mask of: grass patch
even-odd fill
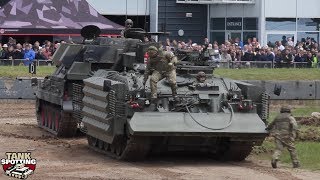
[[[215,69],[214,74],[224,77],[227,77],[232,79],[241,80],[318,80],[320,76],[320,70],[318,69],[289,69],[285,68],[279,69],[264,69],[253,68],[251,69]]]
[[[300,107],[294,108],[292,109],[292,113],[294,117],[310,117],[312,112],[318,112],[320,110],[320,106],[306,106],[304,107]],[[272,111],[270,112],[268,122],[272,122],[276,116],[280,113],[280,110],[276,111]]]
[[[216,69],[213,73],[220,76],[238,80],[318,80],[320,76],[320,69],[285,69],[287,68],[279,69],[261,69],[254,68],[250,69]],[[28,72],[28,67],[22,66],[0,66],[0,76],[3,77],[15,78],[21,76],[32,77]],[[37,77],[44,77],[50,74],[55,70],[55,66],[50,67],[46,66],[37,67]]]
[[[299,160],[303,169],[316,170],[320,170],[320,153],[319,155],[320,149],[320,143],[316,142],[304,142],[298,141],[295,145]],[[264,141],[264,142],[260,148],[259,146],[260,151],[262,148],[264,152],[259,154],[257,158],[265,160],[269,160],[271,161],[272,156],[275,149],[275,144],[273,140],[274,139],[269,138],[268,140]],[[287,166],[291,167],[292,163],[291,158],[289,152],[285,149],[280,157],[280,161]],[[255,152],[257,152],[256,150],[255,148]]]
[[[296,148],[299,160],[300,160],[303,169],[320,170],[320,142],[319,144],[320,138],[320,127],[314,126],[299,125],[299,133],[296,144]],[[273,138],[267,138],[264,142],[261,147],[255,147],[252,154],[258,154],[258,159],[271,160],[273,152],[274,152],[275,146]],[[320,107],[318,106],[307,106],[305,107],[301,107],[293,109],[292,112],[293,116],[298,117],[309,117],[312,112],[319,111]],[[284,150],[281,156],[281,162],[288,166],[292,165],[290,156],[288,151]],[[269,117],[268,122],[271,122],[279,112],[275,111],[271,111]]]
[[[12,78],[21,77],[32,77],[32,76],[29,72],[29,68],[26,66],[0,66],[0,77]],[[52,67],[46,66],[38,66],[36,70],[37,70],[37,74],[33,76],[40,77],[44,77],[53,73],[56,68],[55,66],[50,66]]]

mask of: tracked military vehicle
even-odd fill
[[[82,124],[87,135],[89,146],[96,150],[107,154],[118,159],[131,160],[140,160],[153,153],[180,152],[200,152],[228,160],[244,160],[255,145],[260,145],[268,133],[265,130],[265,122],[268,112],[268,96],[255,86],[225,78],[216,77],[212,75],[212,69],[204,66],[197,66],[179,65],[177,71],[178,95],[180,99],[177,103],[172,96],[169,84],[165,79],[158,83],[158,102],[150,103],[150,86],[143,87],[143,75],[135,71],[131,71],[122,73],[102,70],[97,71],[93,76],[84,80],[84,98],[80,104],[83,104],[82,115]],[[206,83],[196,83],[196,75],[197,71],[204,71],[208,73]]]
[[[58,48],[53,57],[53,61],[57,67],[55,71],[52,75],[45,77],[43,81],[39,84],[36,93],[36,109],[38,126],[52,133],[57,136],[64,137],[71,137],[75,135],[79,129],[79,116],[82,105],[77,106],[76,102],[81,101],[82,97],[83,80],[92,76],[94,72],[100,69],[105,69],[118,71],[122,71],[126,68],[133,69],[133,63],[144,63],[143,56],[147,48],[152,45],[158,46],[158,43],[151,42],[145,43],[141,42],[145,33],[142,29],[132,29],[126,33],[129,38],[119,38],[99,37],[100,29],[95,26],[88,26],[82,29],[81,33],[84,38],[83,44],[63,44]],[[35,82],[33,85],[37,85]]]
[[[54,74],[45,79],[37,93],[37,111],[39,125],[44,128],[61,136],[73,136],[78,126],[87,136],[89,146],[96,151],[102,152],[117,159],[126,160],[141,160],[151,153],[181,152],[204,153],[214,157],[229,160],[243,160],[251,151],[253,146],[261,144],[267,135],[265,121],[268,115],[268,95],[255,86],[242,82],[214,76],[212,67],[200,66],[193,62],[183,61],[177,66],[177,92],[179,100],[173,99],[169,83],[164,79],[158,83],[158,100],[150,102],[151,91],[149,85],[143,86],[143,61],[137,57],[138,53],[131,53],[136,50],[139,43],[137,39],[122,39],[96,38],[88,44],[80,45],[67,45],[60,48],[54,58],[60,65]],[[207,72],[207,80],[203,83],[197,83],[196,74],[200,71]]]

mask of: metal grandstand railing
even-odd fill
[[[255,0],[176,0],[177,3],[195,4],[254,4],[255,2]]]

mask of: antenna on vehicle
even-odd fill
[[[148,0],[146,0],[145,13],[144,27],[144,30],[146,30],[147,16],[147,10],[148,4]]]
[[[128,0],[126,0],[126,16],[125,20],[127,20],[127,15],[128,17],[127,13],[128,14],[127,10],[127,6]]]
[[[139,6],[139,0],[137,0],[137,18],[136,16],[137,22],[137,26],[139,23],[139,10],[138,12]]]

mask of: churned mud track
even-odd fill
[[[142,162],[126,162],[118,161],[95,152],[89,148],[85,137],[68,139],[58,139],[41,129],[37,127],[34,112],[34,106],[33,102],[21,102],[17,103],[4,103],[0,104],[0,115],[4,114],[0,119],[0,158],[4,158],[6,152],[21,152],[28,151],[32,152],[32,157],[37,159],[37,167],[35,172],[29,179],[132,179],[216,179],[229,179],[233,180],[240,179],[251,180],[261,179],[266,180],[281,179],[320,179],[320,173],[301,170],[293,170],[289,167],[281,165],[281,169],[272,169],[268,161],[260,161],[252,157],[243,162],[220,162],[214,161],[205,157],[180,156],[152,157]],[[0,179],[8,179],[4,174],[0,168]]]

